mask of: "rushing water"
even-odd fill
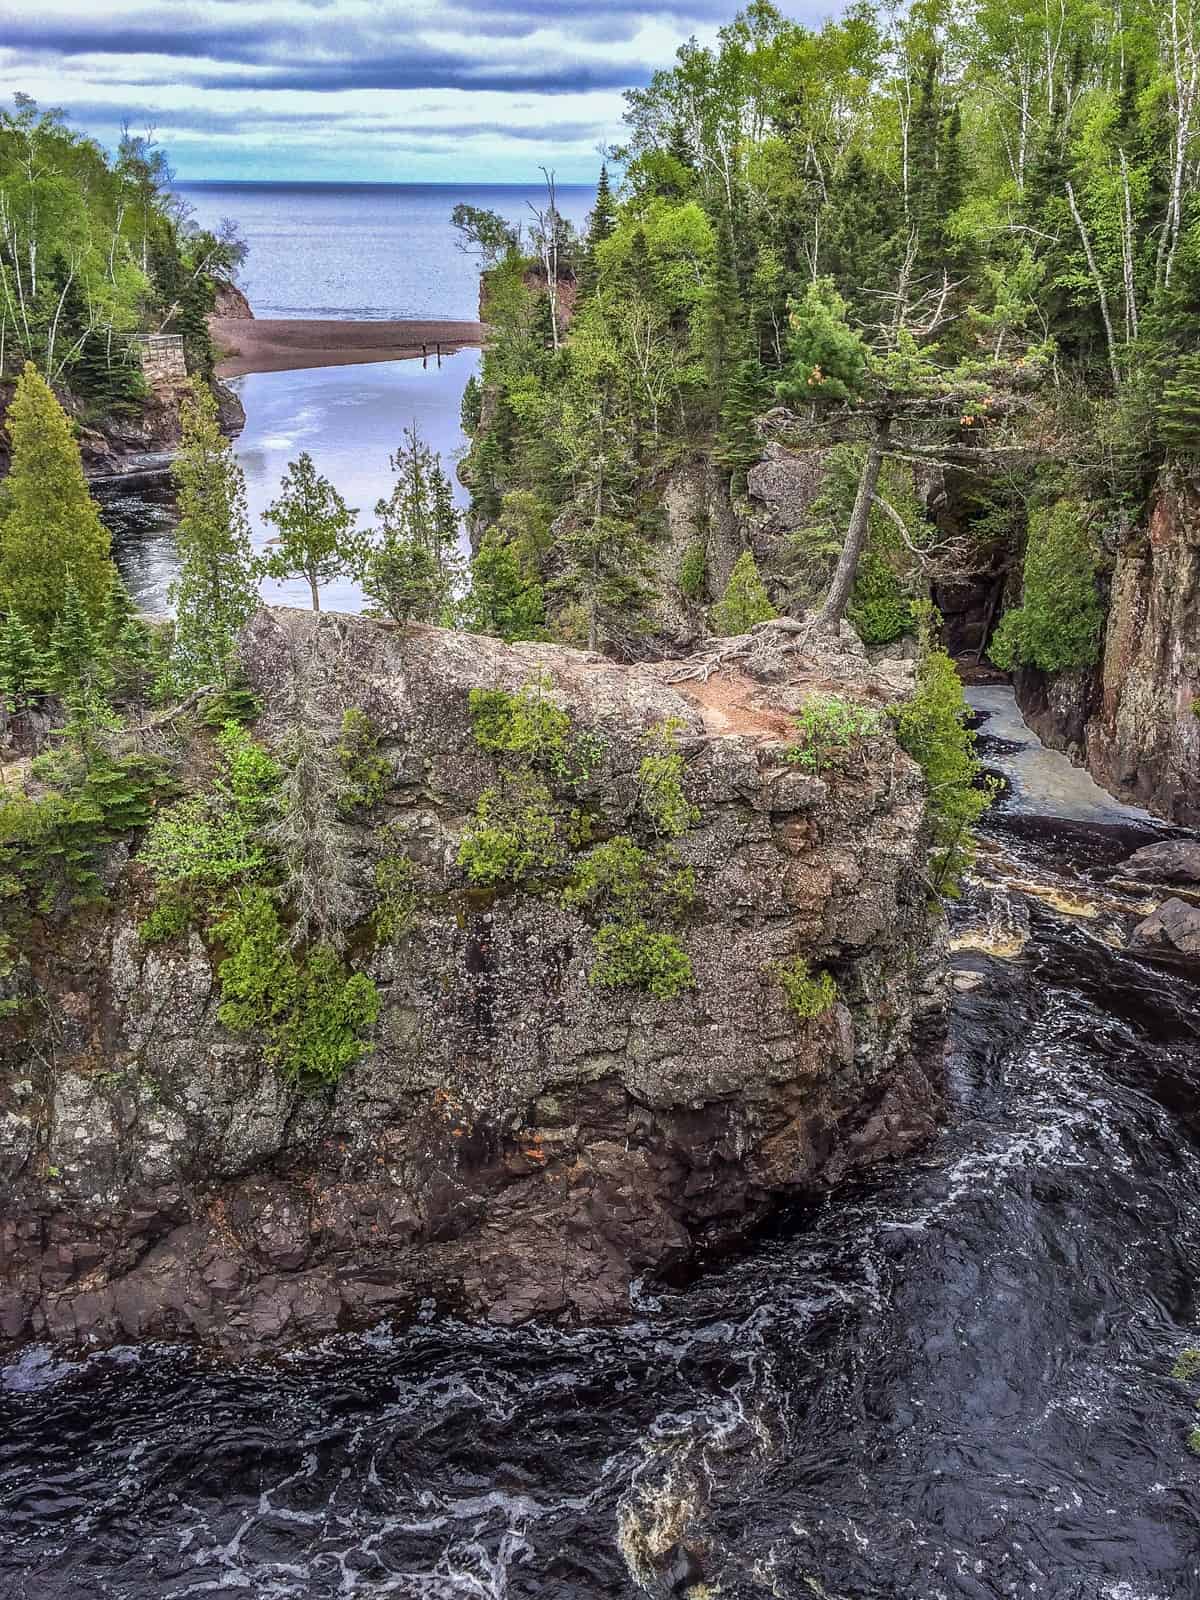
[[[483,1331],[445,1322],[330,1344],[275,1363],[231,1369],[178,1350],[116,1351],[76,1364],[31,1351],[9,1368],[0,1402],[0,1593],[21,1600],[133,1600],[198,1595],[310,1600],[354,1595],[559,1600],[640,1594],[845,1600],[1185,1600],[1200,1594],[1200,1463],[1185,1447],[1196,1390],[1170,1376],[1178,1352],[1195,1337],[1200,1266],[1200,1047],[1193,986],[1132,960],[1118,946],[1138,904],[1106,886],[1113,863],[1157,831],[1111,802],[1103,820],[1072,821],[1039,814],[1070,775],[1010,737],[994,748],[1017,782],[984,835],[977,883],[955,916],[956,988],[946,1130],[923,1156],[876,1172],[779,1225],[740,1257],[681,1290],[642,1293],[631,1326],[606,1332]]]

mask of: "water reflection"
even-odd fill
[[[461,506],[468,498],[454,478],[454,466],[464,444],[460,423],[461,398],[468,378],[478,369],[479,351],[464,351],[424,365],[418,360],[249,375],[233,382],[245,408],[248,422],[234,449],[246,475],[248,505],[256,549],[262,549],[272,530],[262,522],[262,513],[277,494],[288,463],[304,450],[360,515],[360,525],[369,526],[376,501],[391,487],[389,458],[399,444],[403,428],[415,425],[428,445],[442,456]],[[137,604],[146,613],[160,615],[167,611],[167,590],[177,566],[173,534],[175,511],[168,477],[162,469],[93,486],[113,536],[115,558]],[[343,580],[322,591],[323,606],[355,613],[362,608],[362,596],[356,584]],[[308,605],[306,584],[264,580],[263,595],[271,603]]]

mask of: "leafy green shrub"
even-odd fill
[[[795,719],[798,742],[787,750],[787,759],[805,770],[818,775],[833,768],[844,769],[863,742],[879,733],[882,723],[879,714],[859,704],[831,695],[815,695],[809,699]]]
[[[1099,657],[1105,614],[1099,590],[1101,564],[1079,506],[1061,499],[1052,506],[1031,512],[1023,572],[1022,605],[1006,614],[988,646],[989,658],[1004,671],[1024,665],[1051,672],[1092,666]]]
[[[809,963],[804,957],[797,955],[787,962],[778,964],[771,969],[783,988],[790,1008],[801,1019],[815,1019],[827,1014],[835,1005],[837,998],[837,987],[833,975],[824,969],[815,976],[811,975]]]
[[[956,894],[958,881],[972,858],[972,827],[994,797],[994,785],[979,783],[981,767],[974,754],[975,732],[966,725],[970,713],[957,672],[949,655],[931,642],[932,614],[928,609],[922,619],[922,653],[914,696],[892,712],[899,744],[919,764],[925,776],[933,825],[935,849],[931,870],[933,887],[936,893]]]
[[[515,694],[499,689],[474,688],[469,692],[468,702],[475,740],[481,749],[493,755],[514,758],[523,763],[545,767],[560,773],[565,772],[570,717],[548,697],[548,681],[539,679],[525,685]]]
[[[369,717],[360,709],[348,708],[343,714],[337,756],[345,778],[345,787],[340,798],[340,809],[347,812],[357,809],[369,810],[380,802],[387,790],[391,770],[388,760],[379,754],[379,731]]]
[[[753,553],[747,550],[737,559],[721,599],[712,609],[710,620],[713,630],[720,636],[733,636],[747,632],[754,624],[774,618],[777,614],[771,603],[758,571]]]
[[[170,941],[181,936],[189,930],[196,918],[196,905],[189,896],[176,893],[170,893],[160,899],[146,918],[139,924],[138,931],[140,939],[144,944],[153,945]]]
[[[888,560],[876,551],[868,547],[861,557],[855,581],[852,600],[847,615],[865,644],[878,646],[890,644],[912,630],[914,623],[912,603],[904,593],[900,578]]]
[[[499,786],[488,787],[479,797],[475,813],[461,839],[457,860],[474,886],[493,889],[503,883],[519,884],[534,873],[553,871],[561,865],[563,854],[550,790],[533,776],[508,774]]]
[[[700,599],[704,592],[707,579],[707,546],[702,540],[695,540],[687,546],[680,563],[679,574],[679,587],[682,594],[688,600],[695,601]]]
[[[236,722],[227,722],[217,738],[220,760],[211,792],[189,795],[157,816],[139,855],[161,885],[188,886],[210,892],[263,875],[273,860],[265,831],[277,815],[281,770],[275,759]]]
[[[375,985],[363,974],[349,974],[334,951],[320,945],[299,962],[293,954],[268,891],[258,888],[244,891],[226,910],[214,931],[226,953],[217,970],[223,993],[218,1015],[223,1024],[237,1031],[261,1031],[266,1037],[266,1053],[288,1077],[304,1086],[333,1082],[369,1048],[364,1035],[378,1018],[379,1000]]]
[[[639,808],[650,830],[663,837],[676,838],[699,820],[699,809],[686,799],[682,789],[683,759],[676,746],[679,720],[672,718],[655,725],[643,738],[652,751],[642,759],[639,770]]]
[[[662,999],[674,999],[693,986],[693,972],[690,959],[678,938],[674,934],[653,931],[645,922],[639,920],[626,923],[606,923],[597,930],[593,941],[595,957],[589,976],[591,984],[604,988],[631,987],[640,989]]]

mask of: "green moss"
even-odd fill
[[[151,945],[167,942],[181,936],[189,930],[196,918],[196,906],[190,896],[172,892],[161,898],[149,914],[138,926],[139,937],[144,944]]]
[[[1172,1369],[1171,1376],[1179,1381],[1192,1382],[1200,1381],[1200,1349],[1188,1347],[1181,1352]]]
[[[832,770],[844,770],[865,741],[878,733],[883,725],[879,714],[858,704],[833,695],[814,695],[807,701],[795,720],[798,741],[787,750],[787,759],[807,771],[818,774]]]
[[[417,887],[417,869],[410,858],[391,848],[376,864],[374,878],[378,898],[372,917],[372,924],[376,938],[382,943],[395,943],[407,933],[413,924],[420,899]]]
[[[1195,1455],[1200,1456],[1200,1426],[1193,1426],[1188,1433],[1186,1442],[1189,1450]]]
[[[805,1020],[816,1019],[830,1012],[836,1003],[838,991],[834,977],[825,969],[813,976],[808,962],[804,957],[797,955],[787,962],[777,964],[770,969],[783,988],[790,1008],[797,1017]]]
[[[339,809],[345,812],[371,809],[381,801],[387,791],[391,774],[390,764],[378,751],[380,733],[370,718],[361,709],[349,708],[343,714],[337,754],[344,778],[345,787],[340,798]]]
[[[676,935],[651,929],[645,922],[639,920],[626,923],[606,923],[597,930],[594,939],[594,959],[588,980],[593,984],[603,988],[630,987],[640,989],[662,999],[674,999],[693,986],[693,973],[690,959]]]

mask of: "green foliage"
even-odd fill
[[[341,736],[336,752],[346,782],[340,800],[343,811],[369,810],[380,802],[387,791],[392,768],[387,758],[379,754],[379,730],[365,713],[357,708],[349,708],[342,713]]]
[[[798,955],[785,962],[777,964],[771,969],[784,990],[789,1006],[796,1016],[804,1020],[816,1019],[831,1011],[837,1000],[837,985],[831,973],[824,969],[815,976],[811,974],[809,961]]]
[[[833,770],[845,770],[866,740],[877,735],[883,725],[879,714],[857,703],[832,695],[813,695],[808,699],[795,719],[798,741],[787,751],[787,759],[805,770],[818,775]]]
[[[219,760],[211,791],[191,794],[158,814],[139,856],[161,887],[212,894],[235,883],[246,882],[266,874],[274,862],[265,832],[277,815],[281,770],[278,762],[237,723],[228,722],[217,738]]]
[[[26,362],[5,417],[11,448],[11,464],[0,506],[0,607],[20,617],[39,645],[47,643],[70,579],[90,622],[100,621],[113,578],[109,535],[90,496],[70,422],[53,393],[31,362]]]
[[[545,612],[542,586],[523,563],[516,548],[499,528],[488,528],[470,565],[470,587],[463,606],[464,625],[472,632],[491,635],[509,642],[544,637]]]
[[[334,486],[317,472],[310,456],[303,451],[296,462],[289,463],[278,498],[264,511],[264,519],[275,527],[278,534],[260,568],[267,575],[281,581],[299,577],[308,583],[313,610],[320,610],[319,588],[354,570],[356,556],[354,534],[357,513],[348,507]]]
[[[824,405],[851,402],[861,393],[867,369],[867,350],[861,335],[850,328],[846,318],[847,306],[829,277],[810,282],[801,299],[789,301],[788,363],[785,374],[776,387],[780,397],[793,403]]]
[[[372,925],[376,940],[388,944],[398,942],[412,926],[420,900],[416,865],[404,852],[395,834],[384,830],[384,853],[376,863],[374,877],[377,900],[372,916]]]
[[[65,790],[33,799],[22,794],[6,793],[0,799],[0,898],[28,903],[40,914],[49,914],[64,894],[77,906],[104,900],[100,870],[105,853],[117,842],[150,824],[158,798],[170,787],[163,765],[150,757],[135,754],[115,761],[99,760],[89,768],[64,767]]]
[[[989,645],[989,656],[1004,671],[1020,665],[1037,667],[1047,672],[1089,667],[1098,660],[1105,614],[1098,586],[1101,564],[1087,529],[1086,517],[1078,506],[1065,499],[1031,513],[1024,566],[1022,605],[1006,614]]]
[[[7,615],[0,624],[0,701],[10,715],[20,714],[30,709],[45,686],[43,658],[32,632],[15,612]]]
[[[652,930],[644,921],[605,923],[596,932],[593,943],[594,957],[588,981],[601,988],[633,987],[665,1000],[675,999],[694,986],[692,963],[678,937],[670,933]]]
[[[1182,1350],[1172,1368],[1171,1375],[1176,1380],[1187,1382],[1195,1382],[1200,1381],[1200,1349],[1189,1347]]]
[[[687,600],[696,601],[701,599],[705,590],[707,579],[707,545],[705,541],[698,539],[688,545],[681,560],[679,572],[679,583],[680,591]]]
[[[699,809],[684,796],[682,785],[684,762],[677,748],[677,737],[680,725],[676,719],[668,719],[652,728],[643,738],[652,748],[640,763],[638,801],[643,818],[652,833],[661,837],[676,838],[699,820]]]
[[[980,765],[974,754],[975,732],[967,726],[971,713],[950,655],[932,642],[932,613],[928,608],[922,619],[922,652],[914,695],[893,713],[899,745],[918,762],[926,779],[934,840],[930,877],[934,892],[955,895],[960,877],[972,859],[972,827],[994,797],[994,788],[980,782]]]
[[[491,754],[550,769],[562,776],[566,771],[570,717],[549,696],[548,681],[540,677],[522,686],[517,693],[496,689],[474,688],[469,693],[468,702],[474,738],[479,748]]]
[[[1156,411],[1158,435],[1173,457],[1191,465],[1200,459],[1200,355],[1189,354],[1179,358],[1174,371],[1163,383],[1161,398]]]
[[[160,897],[149,914],[138,926],[139,937],[143,943],[151,946],[178,938],[190,930],[196,919],[197,907],[189,896],[173,892]]]
[[[358,547],[358,577],[365,594],[381,612],[403,626],[412,621],[438,622],[447,614],[461,577],[462,563],[459,547],[460,520],[449,481],[438,458],[424,443],[415,427],[404,430],[401,446],[389,459],[396,478],[389,496],[375,504],[376,527]]]
[[[278,1064],[286,1077],[305,1087],[332,1084],[369,1049],[365,1036],[379,1016],[379,998],[375,986],[364,974],[349,974],[335,952],[326,946],[315,947],[300,961],[290,949],[270,894],[262,888],[243,890],[226,910],[213,931],[226,953],[217,968],[223,996],[218,1012],[221,1022],[235,1031],[263,1033],[267,1058]]]
[[[739,557],[732,570],[724,594],[711,613],[711,626],[721,636],[732,636],[745,633],[757,623],[774,618],[777,614],[771,603],[761,579],[753,553],[747,550]]]
[[[253,724],[261,714],[263,707],[247,683],[235,676],[230,685],[209,696],[203,702],[197,719],[205,727],[220,729],[230,722],[243,726]]]
[[[169,591],[175,614],[174,650],[176,675],[181,686],[218,685],[229,687],[234,678],[233,653],[236,635],[258,606],[256,567],[252,552],[243,472],[220,429],[215,402],[209,389],[195,378],[181,408],[182,442],[172,470],[180,516],[175,535],[180,570]]]
[[[882,646],[893,642],[912,630],[914,623],[913,603],[906,597],[898,574],[884,556],[869,547],[863,552],[857,571],[853,596],[847,616],[867,646]]]
[[[548,787],[529,773],[505,773],[500,784],[485,789],[477,802],[475,814],[464,831],[457,859],[473,886],[495,889],[503,884],[520,885],[533,876],[552,873],[562,865],[565,851],[558,830],[553,799]]]

